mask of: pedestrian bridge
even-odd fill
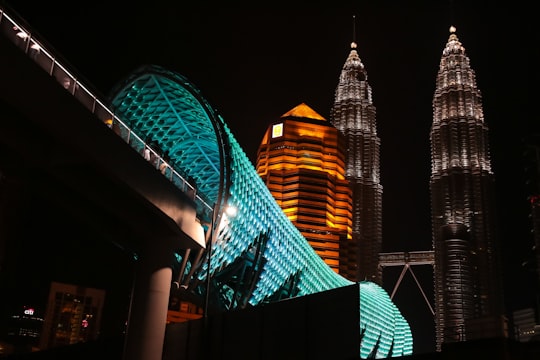
[[[33,36],[32,31],[0,7],[0,33],[10,40],[94,115],[97,121],[108,127],[150,163],[164,177],[193,199],[197,220],[204,230],[204,241],[199,248],[178,249],[171,265],[176,290],[204,305],[208,314],[252,307],[347,286],[354,284],[336,273],[323,262],[277,204],[219,112],[206,101],[199,89],[181,74],[153,65],[141,67],[125,79],[119,81],[108,99],[100,98],[67,67],[59,62],[43,40]],[[372,282],[360,282],[359,287],[360,309],[360,358],[385,358],[412,354],[412,337],[409,325],[383,289]],[[235,214],[228,213],[227,209],[235,209]],[[166,204],[168,199],[162,199],[161,204]]]

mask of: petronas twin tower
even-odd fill
[[[356,281],[369,280],[380,284],[381,280],[378,274],[378,256],[382,248],[382,186],[380,182],[380,171],[379,156],[380,140],[377,135],[376,122],[376,110],[372,100],[371,88],[367,81],[367,74],[356,49],[357,44],[353,41],[349,55],[343,67],[335,93],[335,99],[331,114],[331,122],[345,138],[346,148],[346,175],[352,189],[353,214],[352,225],[352,245],[347,253],[348,257],[347,263],[356,265],[351,279]]]
[[[433,122],[430,135],[431,143],[431,177],[430,181],[433,245],[435,253],[435,264],[434,275],[435,295],[436,337],[438,344],[490,337],[506,337],[506,332],[500,270],[494,199],[494,176],[491,166],[489,149],[488,128],[484,120],[481,93],[477,86],[474,72],[471,68],[463,46],[455,33],[456,29],[451,27],[448,41],[443,51],[436,82],[436,88],[433,100]]]
[[[487,125],[484,121],[481,94],[464,48],[458,39],[455,28],[451,26],[449,39],[442,53],[433,101],[433,122],[430,135],[431,143],[431,177],[430,182],[433,250],[435,254],[434,271],[436,342],[439,351],[442,344],[481,338],[507,336],[500,282],[494,208],[494,178],[490,162]],[[366,71],[353,41],[349,55],[343,67],[336,90],[330,121],[346,139],[346,176],[351,185],[353,202],[352,245],[347,253],[355,259],[356,267],[352,281],[369,280],[380,284],[382,280],[378,270],[378,261],[382,246],[382,188],[380,176],[379,148],[381,143],[376,131],[376,112]]]

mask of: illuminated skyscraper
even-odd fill
[[[345,265],[340,260],[340,246],[351,240],[352,208],[351,193],[345,174],[344,142],[337,130],[324,118],[308,106],[302,103],[283,115],[275,122],[269,126],[259,147],[256,167],[257,171],[284,212],[300,231],[321,258],[336,272],[343,273],[339,270]]]
[[[481,93],[476,84],[475,72],[471,69],[465,50],[455,33],[455,28],[451,26],[449,38],[441,57],[433,101],[433,122],[430,135],[431,147],[431,177],[430,182],[433,243],[435,254],[434,286],[435,290],[436,342],[439,351],[442,344],[482,338],[506,337],[506,323],[503,316],[504,311],[496,236],[494,198],[494,176],[490,163],[488,128],[484,120]]]
[[[345,138],[346,148],[346,178],[350,181],[353,199],[352,245],[348,250],[349,263],[353,266],[343,275],[354,281],[368,280],[381,284],[381,279],[378,270],[378,258],[382,248],[382,196],[383,188],[380,182],[379,158],[380,140],[377,134],[376,123],[376,109],[373,104],[371,88],[367,81],[367,74],[356,49],[357,45],[354,41],[351,45],[351,50],[341,72],[338,85],[335,91],[335,98],[331,114],[331,122]]]

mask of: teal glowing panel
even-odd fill
[[[303,296],[354,284],[336,273],[320,258],[278,205],[223,119],[200,94],[199,90],[183,76],[156,66],[148,66],[137,70],[116,88],[111,102],[115,113],[139,137],[153,143],[165,154],[176,171],[197,182],[198,192],[210,204],[218,204],[219,214],[227,206],[233,206],[237,212],[235,216],[223,215],[217,218],[214,242],[211,247],[211,268],[209,272],[205,260],[187,267],[186,272],[200,265],[200,271],[195,271],[190,282],[200,283],[205,281],[208,273],[213,278],[241,258],[256,259],[254,248],[261,251],[263,260],[250,285],[243,288],[251,290],[245,294],[248,304],[255,306],[274,301],[276,294],[284,293],[285,297]],[[383,289],[372,282],[360,282],[360,358],[386,358],[412,354],[412,337],[409,325]],[[233,302],[234,291],[223,290],[227,299]],[[201,217],[206,209],[198,209]],[[264,238],[263,245],[254,246]],[[292,283],[294,291],[285,285]]]

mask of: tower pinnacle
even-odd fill
[[[436,79],[436,86],[433,98],[433,121],[430,133],[431,151],[431,172],[430,183],[432,235],[435,259],[434,274],[436,339],[437,352],[444,344],[491,337],[505,337],[507,328],[502,287],[500,283],[500,270],[498,228],[496,217],[496,205],[493,200],[495,182],[490,160],[488,128],[484,120],[481,93],[476,83],[475,73],[463,46],[457,37],[455,27],[451,25],[449,38],[443,50]]]
[[[349,279],[355,281],[368,280],[377,283],[382,283],[381,275],[378,269],[378,257],[382,247],[382,186],[380,182],[380,168],[379,164],[380,140],[377,135],[376,118],[376,109],[372,101],[371,88],[367,80],[367,73],[356,50],[357,44],[354,40],[351,44],[351,49],[341,71],[338,84],[336,88],[334,102],[331,113],[331,122],[340,132],[345,139],[346,151],[346,176],[349,181],[353,196],[352,241],[340,245],[340,273]]]
[[[351,45],[351,49],[355,49],[357,48],[356,37],[356,24],[355,15],[353,15],[353,33]]]

